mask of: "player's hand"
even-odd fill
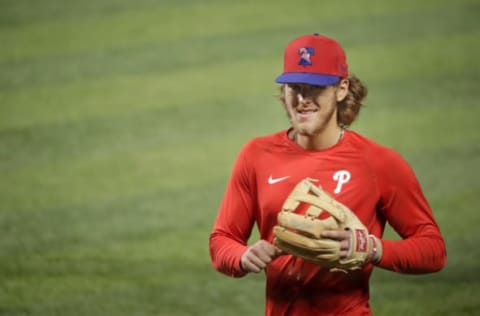
[[[282,251],[273,245],[268,242],[264,240],[259,240],[254,244],[248,247],[241,257],[240,261],[241,267],[245,272],[249,272],[258,273],[264,269],[271,261],[277,257],[282,254]]]
[[[340,258],[343,259],[347,258],[350,254],[350,248],[352,233],[350,230],[326,230],[321,233],[321,237],[329,238],[340,242]]]

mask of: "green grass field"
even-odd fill
[[[287,41],[299,35],[317,32],[337,38],[347,50],[351,71],[367,83],[370,91],[366,107],[352,128],[400,152],[414,167],[447,241],[448,263],[442,273],[420,276],[407,276],[377,269],[373,274],[371,304],[376,315],[479,315],[480,259],[478,226],[480,215],[475,201],[480,197],[480,105],[480,41],[480,4],[477,0],[336,1],[206,1],[100,0],[68,1],[0,0],[0,315],[262,315],[264,303],[264,275],[251,275],[239,280],[228,278],[214,271],[209,262],[208,238],[233,161],[241,145],[252,137],[271,133],[287,127],[285,116],[275,97],[278,88],[272,80],[281,72],[283,49]],[[389,230],[389,238],[398,238]]]

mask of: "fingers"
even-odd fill
[[[340,258],[343,259],[348,258],[351,252],[350,249],[351,242],[352,232],[348,230],[326,230],[321,233],[321,236],[325,238],[329,238],[340,242]]]
[[[276,258],[277,257],[285,254],[285,252],[277,247],[274,246],[275,252],[274,257],[272,259]]]
[[[264,240],[259,240],[245,251],[241,258],[241,266],[244,271],[257,273],[264,269],[272,260],[282,254],[281,250]]]

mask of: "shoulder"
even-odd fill
[[[242,177],[246,178],[250,178],[252,174],[254,174],[257,167],[258,162],[265,160],[264,158],[271,152],[271,148],[277,145],[282,143],[282,135],[285,134],[286,136],[286,132],[278,132],[273,134],[262,136],[256,137],[246,142],[241,148],[234,163],[233,174]]]
[[[353,131],[349,131],[350,137],[350,145],[360,152],[372,163],[381,165],[386,164],[393,164],[405,161],[399,153],[393,149],[384,145],[378,143],[358,133]]]
[[[364,158],[373,170],[374,174],[376,175],[378,180],[382,179],[389,182],[410,181],[415,178],[414,172],[410,165],[404,157],[394,149],[380,144],[370,139],[355,132],[351,132],[351,146],[357,147],[357,150],[361,152]]]
[[[276,148],[279,148],[285,146],[288,139],[286,135],[287,135],[287,130],[283,130],[278,132],[266,135],[256,137],[250,140],[243,145],[242,150],[243,154],[253,154],[263,152],[270,152]]]

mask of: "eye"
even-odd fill
[[[306,92],[309,95],[317,95],[321,93],[322,93],[323,89],[324,91],[326,87],[324,86],[309,86],[309,87]]]
[[[288,87],[295,92],[298,93],[301,91],[301,86],[296,84],[289,84]]]

